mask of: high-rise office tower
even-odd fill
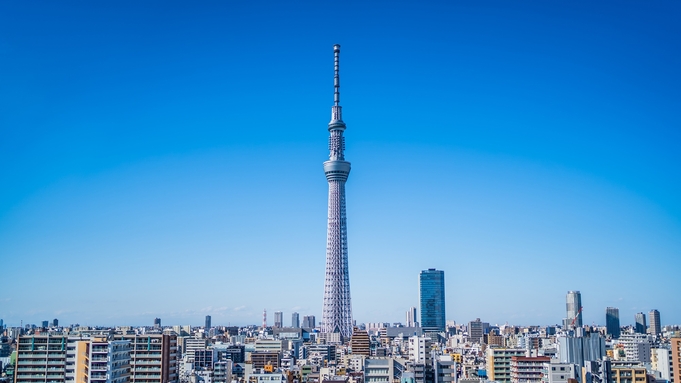
[[[283,326],[283,312],[279,311],[276,311],[274,314],[274,327],[277,328],[282,328]]]
[[[212,319],[210,315],[206,315],[205,320],[205,324],[204,329],[207,331],[211,329],[211,319]]]
[[[417,319],[417,311],[416,307],[410,307],[410,308],[406,313],[406,323],[407,327],[416,327]]]
[[[566,298],[566,307],[567,315],[566,322],[567,326],[574,328],[581,328],[583,324],[582,321],[582,317],[581,313],[582,309],[581,298],[581,293],[578,291],[568,291]]]
[[[295,328],[299,328],[300,327],[299,314],[300,313],[294,312],[292,313],[291,326],[291,327]]]
[[[438,332],[445,331],[446,320],[445,319],[445,294],[444,271],[434,269],[422,270],[419,277],[420,284],[420,312],[421,317],[420,324],[424,332]]]
[[[58,327],[58,319],[54,318],[56,319],[53,319],[52,324],[53,327]]]
[[[615,339],[620,337],[620,330],[619,309],[612,307],[606,307],[606,333]]]
[[[324,171],[329,185],[326,266],[322,321],[322,333],[340,333],[341,340],[350,339],[353,330],[348,263],[347,232],[345,186],[351,167],[349,162],[345,161],[344,154],[345,145],[343,133],[347,127],[342,119],[342,110],[340,104],[339,56],[340,52],[340,45],[334,45],[334,104],[332,108],[332,114],[328,129],[330,133],[329,144],[330,153],[329,160],[324,163]]]
[[[654,309],[649,312],[650,334],[654,335],[658,335],[661,333],[661,329],[660,314],[658,310]]]
[[[160,328],[161,326],[161,318],[155,318],[154,321],[154,327],[156,328]]]
[[[484,338],[485,330],[489,328],[489,324],[485,322],[481,322],[480,318],[475,318],[477,320],[469,322],[468,326],[468,330],[469,340],[476,343],[482,343]]]
[[[646,334],[647,330],[646,317],[644,313],[640,312],[635,314],[635,332],[638,333],[642,334]]]
[[[316,326],[316,320],[315,316],[309,315],[311,316],[304,316],[303,319],[302,326],[303,328],[314,329]]]

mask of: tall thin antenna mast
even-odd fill
[[[340,103],[340,88],[339,67],[339,63],[340,45],[335,43],[334,48],[334,105],[339,107]]]

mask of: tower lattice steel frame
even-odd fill
[[[325,287],[324,292],[322,333],[340,333],[342,340],[349,340],[352,334],[353,326],[350,291],[348,264],[347,229],[345,197],[345,186],[351,167],[349,162],[345,161],[344,154],[345,145],[343,133],[347,127],[342,120],[342,109],[340,105],[340,96],[339,63],[340,45],[335,44],[334,49],[334,104],[332,108],[332,114],[328,129],[330,133],[329,142],[330,157],[328,161],[324,162],[324,170],[329,186],[326,267]]]

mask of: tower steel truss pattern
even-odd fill
[[[334,102],[331,119],[328,128],[330,134],[329,141],[330,159],[323,164],[324,170],[329,186],[325,287],[324,292],[322,333],[340,333],[342,340],[347,340],[351,338],[353,327],[348,266],[347,231],[345,196],[345,186],[351,167],[349,162],[345,161],[344,154],[345,145],[343,133],[347,127],[342,120],[342,110],[340,104],[340,96],[339,63],[340,45],[334,45]]]

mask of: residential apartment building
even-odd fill
[[[128,383],[131,373],[130,357],[131,353],[131,346],[129,341],[111,341],[104,337],[95,337],[90,342],[89,352],[88,357],[89,367],[88,371],[89,379],[88,383]]]
[[[512,356],[510,365],[511,375],[511,383],[541,383],[544,370],[544,364],[550,363],[551,357],[538,357]]]
[[[414,336],[409,338],[409,360],[415,363],[424,363],[430,365],[431,363],[431,347],[432,343],[430,337],[420,336]]]
[[[681,337],[675,337],[670,339],[671,352],[672,356],[671,360],[672,368],[672,375],[670,378],[670,382],[677,383],[681,382]]]
[[[20,336],[17,343],[16,366],[14,380],[17,383],[63,383],[68,381],[73,382],[75,367],[75,346],[69,340],[67,336],[35,335],[37,336]],[[67,356],[70,360],[74,364],[70,366],[71,374],[71,379],[67,379]],[[82,383],[88,382],[86,376],[77,382]],[[81,362],[81,366],[85,365],[86,361],[84,358]]]
[[[487,354],[487,373],[489,380],[491,380],[503,383],[511,383],[511,363],[512,357],[525,356],[527,351],[523,349],[491,348],[488,348],[486,352]]]
[[[457,381],[456,371],[456,367],[457,363],[451,355],[437,355],[433,361],[434,373],[433,371],[434,379],[434,383],[453,383]]]
[[[179,380],[177,360],[178,359],[177,348],[177,336],[174,334],[150,334],[146,335],[116,334],[113,340],[129,341],[131,349],[130,358],[131,373],[130,378],[130,383],[177,383]]]
[[[648,335],[635,333],[637,334],[625,334],[621,335],[616,344],[623,348],[625,355],[625,361],[632,362],[651,363],[651,353],[652,337]]]
[[[250,353],[252,367],[254,371],[258,371],[265,368],[266,366],[270,366],[275,369],[280,367],[281,361],[281,353],[274,351],[259,351]]]
[[[647,383],[647,372],[645,367],[612,367],[612,383]]]
[[[356,327],[354,327],[353,332],[350,343],[351,349],[351,353],[354,355],[359,355],[370,356],[370,339],[367,332]]]
[[[193,363],[195,360],[195,352],[198,350],[205,350],[208,348],[209,340],[204,338],[197,338],[191,337],[184,340],[184,352],[187,358],[187,362]]]
[[[392,383],[394,375],[393,360],[390,358],[365,358],[363,367],[364,376],[364,383]]]
[[[571,381],[576,381],[579,379],[578,366],[574,364],[570,363],[556,363],[554,359],[553,363],[549,362],[544,364],[544,375],[542,379],[543,383],[568,383]],[[604,383],[610,383],[609,381]]]

